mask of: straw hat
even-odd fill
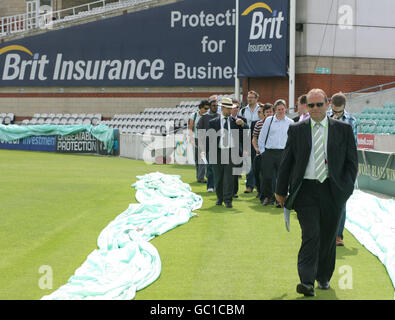
[[[224,99],[223,97],[220,104],[219,102],[219,106],[229,108],[234,108],[238,107],[237,105],[233,104],[232,100],[233,99],[229,98],[224,97]]]

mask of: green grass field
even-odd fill
[[[65,283],[96,247],[96,240],[102,229],[133,202],[135,191],[131,186],[136,180],[136,176],[157,171],[168,174],[177,174],[192,187],[193,191],[203,196],[203,207],[195,212],[200,216],[150,241],[158,249],[162,263],[161,276],[151,285],[137,293],[135,299],[260,299],[305,299],[295,291],[298,278],[296,265],[300,239],[300,230],[295,213],[292,213],[291,232],[286,232],[281,209],[263,207],[255,197],[256,193],[244,194],[244,179],[240,180],[240,197],[234,201],[234,209],[215,207],[215,193],[206,193],[205,185],[195,183],[195,171],[193,166],[163,165],[148,165],[143,162],[128,159],[82,155],[71,155],[37,152],[0,150],[1,191],[0,196],[0,299],[38,299],[52,292]],[[394,289],[387,273],[380,261],[357,242],[349,232],[345,231],[345,247],[338,247],[336,268],[328,291],[316,290],[316,297],[310,299],[394,299]],[[43,274],[39,272],[40,266],[50,266],[53,272],[53,289],[40,289],[39,282]],[[346,275],[352,282],[346,282],[353,288],[345,288],[342,284]],[[340,273],[345,267],[347,273]]]

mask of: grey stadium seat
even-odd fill
[[[3,124],[7,125],[11,124],[12,120],[11,121],[11,117],[10,117],[7,115],[4,117]]]

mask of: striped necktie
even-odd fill
[[[323,136],[320,130],[321,123],[316,123],[313,128],[313,134],[314,150],[315,168],[315,172],[316,178],[321,184],[327,177],[326,167],[325,164],[325,154],[324,149]]]
[[[229,140],[228,123],[228,117],[224,119],[224,126],[223,130],[224,128],[223,139],[223,146],[224,148],[228,148],[229,146]]]

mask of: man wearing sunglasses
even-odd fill
[[[342,92],[338,92],[332,96],[331,101],[331,107],[327,113],[329,117],[343,121],[349,123],[353,129],[356,147],[358,143],[357,136],[357,130],[356,121],[355,117],[350,114],[345,110],[346,100],[346,96]],[[343,233],[345,224],[346,214],[346,202],[342,210],[342,214],[337,237],[336,242],[336,246],[344,246],[343,237]]]
[[[302,241],[298,256],[298,271],[300,282],[296,288],[297,292],[306,296],[315,296],[314,285],[317,279],[319,289],[326,290],[330,288],[329,283],[335,267],[336,251],[336,238],[343,206],[353,191],[358,169],[357,152],[352,127],[347,123],[333,119],[326,116],[329,106],[327,97],[324,91],[320,89],[312,89],[307,95],[310,118],[290,126],[288,132],[288,138],[280,165],[276,189],[276,199],[282,206],[296,211],[302,234]]]

